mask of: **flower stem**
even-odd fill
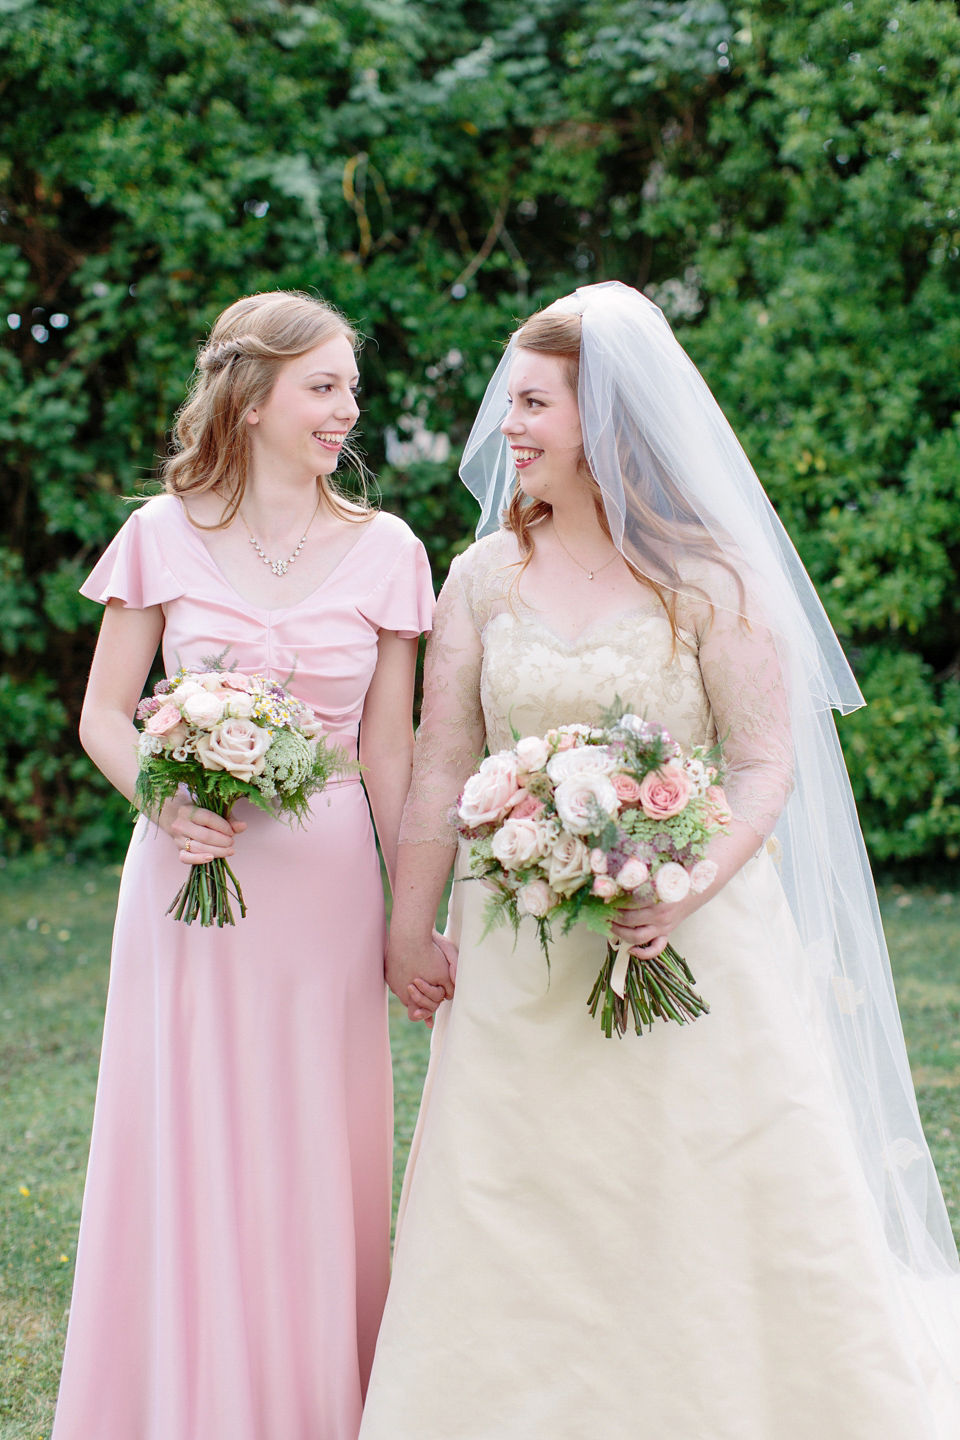
[[[679,1024],[688,1023],[709,1012],[710,1007],[694,990],[695,979],[685,960],[669,944],[658,956],[649,958],[631,955],[628,963],[623,996],[618,995],[611,983],[618,952],[609,942],[606,956],[587,1003],[591,1017],[600,1009],[600,1025],[607,1038],[612,1038],[614,1030],[622,1038],[632,1018],[637,1036],[652,1028],[655,1019],[671,1020]]]

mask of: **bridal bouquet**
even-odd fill
[[[565,935],[578,920],[608,938],[606,959],[587,1002],[608,1037],[624,1034],[631,1015],[638,1035],[657,1018],[684,1023],[710,1010],[693,988],[695,980],[683,958],[669,945],[656,958],[637,958],[612,938],[618,911],[661,901],[674,902],[707,889],[716,878],[717,865],[704,856],[710,838],[724,831],[731,817],[721,783],[718,752],[697,747],[686,755],[665,730],[632,714],[614,712],[599,726],[563,725],[541,737],[517,738],[513,749],[487,757],[467,783],[451,819],[469,845],[470,873],[493,889],[488,909],[488,926],[507,919],[517,931],[522,916],[534,918],[548,963],[553,924],[559,922]]]
[[[182,668],[155,686],[153,696],[141,700],[135,716],[143,725],[138,744],[139,769],[135,804],[142,813],[157,815],[162,805],[183,787],[198,806],[227,817],[237,798],[245,798],[269,814],[304,820],[311,796],[322,790],[330,778],[353,767],[342,751],[327,747],[314,714],[277,682],[260,675],[248,676],[223,667],[221,655],[199,667]],[[234,924],[230,894],[238,901],[242,919],[247,912],[240,886],[225,859],[217,858],[190,868],[190,874],[166,913],[190,925],[199,915],[201,926]]]

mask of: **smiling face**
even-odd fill
[[[520,487],[531,497],[553,503],[565,488],[585,484],[578,466],[582,455],[582,435],[577,397],[569,385],[567,362],[560,357],[519,348],[510,370],[509,385],[510,409],[500,428],[509,443],[517,469]]]
[[[342,333],[283,365],[267,401],[245,416],[255,462],[280,467],[289,474],[301,473],[306,479],[334,472],[345,438],[360,416],[355,393],[359,379],[353,347]]]

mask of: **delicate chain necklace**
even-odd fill
[[[304,545],[313,522],[320,507],[320,497],[306,529],[295,550],[286,560],[270,560],[254,536],[242,512],[238,511],[250,538],[250,542],[265,565],[268,565],[277,577],[282,577],[287,573],[289,566],[294,563]]]
[[[617,549],[612,557],[602,565],[594,569],[590,569],[577,560],[569,551],[556,530],[554,525],[554,534],[564,551],[573,562],[576,565],[587,574],[589,580],[592,581],[596,573],[600,573],[604,570],[618,558],[620,553]]]

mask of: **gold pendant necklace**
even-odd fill
[[[320,507],[320,498],[307,527],[294,552],[285,560],[280,559],[272,560],[268,557],[254,536],[242,512],[238,511],[248,534],[251,543],[264,564],[268,565],[276,577],[283,577],[298,556],[304,545],[313,522]]]
[[[592,581],[596,573],[600,573],[610,565],[618,558],[620,553],[617,549],[609,560],[602,565],[594,569],[590,569],[577,560],[569,551],[557,532],[555,525],[554,527],[554,534],[566,554],[573,562],[576,565],[587,574],[589,580]]]

